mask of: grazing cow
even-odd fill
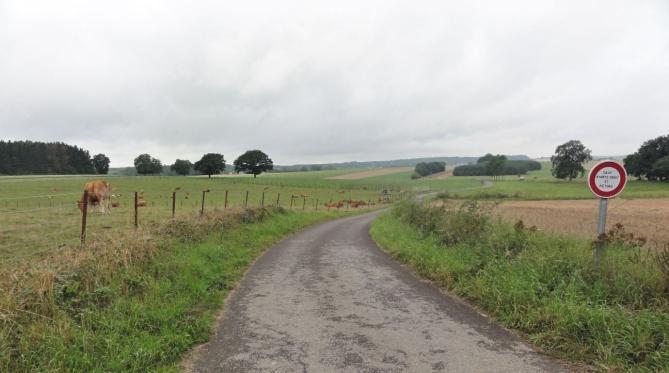
[[[110,201],[110,186],[109,182],[102,180],[97,180],[86,183],[83,190],[88,192],[88,199],[87,204],[90,206],[99,206],[101,212],[105,214],[105,204]],[[83,194],[81,198],[77,203],[79,208],[83,213],[84,199]]]

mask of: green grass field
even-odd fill
[[[224,209],[227,190],[228,208],[257,207],[261,205],[276,205],[295,210],[307,210],[326,209],[325,202],[354,199],[375,203],[384,198],[381,188],[362,188],[355,185],[339,185],[324,179],[333,173],[312,173],[299,175],[293,174],[262,175],[256,179],[249,177],[217,177],[209,179],[205,177],[107,177],[111,184],[113,196],[112,201],[120,205],[105,216],[93,210],[88,215],[87,238],[94,239],[99,235],[108,235],[120,229],[131,229],[134,225],[134,192],[140,192],[147,206],[139,208],[139,224],[144,225],[171,217],[172,192],[178,189],[176,196],[176,215],[190,215],[200,211],[202,203],[202,191],[209,190],[205,198],[205,211]],[[98,177],[65,176],[57,177],[0,177],[0,259],[6,264],[8,260],[20,258],[70,245],[75,245],[79,241],[81,214],[76,205],[85,183]]]
[[[555,180],[550,174],[549,164],[545,163],[543,170],[530,172],[523,181],[509,175],[502,180],[491,181],[489,177],[449,177],[445,179],[424,178],[412,180],[410,171],[355,180],[333,180],[329,177],[357,171],[347,170],[264,174],[255,179],[249,175],[212,177],[107,177],[112,185],[113,201],[119,204],[109,215],[89,214],[88,236],[92,238],[99,234],[132,227],[134,219],[133,205],[134,191],[141,192],[147,206],[139,209],[140,225],[171,217],[171,193],[178,188],[176,203],[177,215],[195,213],[201,208],[202,190],[209,190],[205,198],[205,210],[224,208],[226,190],[228,194],[228,207],[244,207],[248,190],[248,206],[276,204],[290,208],[292,195],[292,208],[311,210],[324,207],[325,202],[351,199],[367,201],[378,201],[384,191],[392,193],[411,192],[446,191],[453,198],[542,200],[547,199],[594,199],[583,178],[570,182]],[[5,261],[78,243],[80,228],[80,213],[75,205],[84,183],[98,177],[66,176],[23,176],[19,177],[0,177],[0,259]],[[621,198],[669,198],[669,183],[630,180]]]

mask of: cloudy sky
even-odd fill
[[[246,149],[262,148],[279,164],[391,159],[423,156],[480,155],[486,152],[549,156],[558,143],[579,138],[597,154],[625,154],[633,151],[646,139],[669,133],[669,2],[665,0],[539,1],[333,1],[299,0],[136,1],[0,0],[0,139],[63,141],[109,155],[113,166],[131,165],[136,154],[148,152],[169,164],[176,158],[198,159],[205,152],[222,152],[230,162]]]

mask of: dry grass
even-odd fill
[[[382,168],[363,171],[356,172],[335,176],[327,178],[333,180],[356,180],[379,176],[388,175],[397,173],[406,172],[413,170],[413,167],[392,167],[388,168]]]
[[[506,220],[514,221],[522,219],[526,225],[534,225],[543,230],[556,233],[591,238],[595,237],[598,209],[598,200],[563,200],[541,201],[504,201],[497,207],[496,212]],[[669,240],[669,199],[614,199],[609,202],[607,227],[612,227],[617,223],[623,224],[626,230],[640,236],[646,237],[650,246],[663,247]]]

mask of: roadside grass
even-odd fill
[[[204,218],[186,217],[145,228],[134,234],[95,244],[87,248],[75,248],[43,261],[29,263],[2,274],[0,285],[0,371],[145,371],[150,370],[177,371],[181,356],[195,345],[208,340],[216,312],[221,308],[224,297],[237,283],[250,263],[268,247],[288,234],[319,221],[346,215],[345,212],[326,212],[294,213],[278,208],[266,208],[211,213]]]
[[[477,305],[506,326],[522,332],[529,340],[549,354],[592,365],[600,370],[669,371],[669,274],[653,254],[631,240],[612,232],[604,261],[598,269],[592,261],[591,243],[585,240],[536,232],[520,223],[513,226],[491,218],[488,211],[473,203],[463,209],[449,210],[443,207],[428,207],[413,203],[404,204],[383,215],[373,223],[371,233],[374,239],[391,254],[412,267],[421,275]]]

